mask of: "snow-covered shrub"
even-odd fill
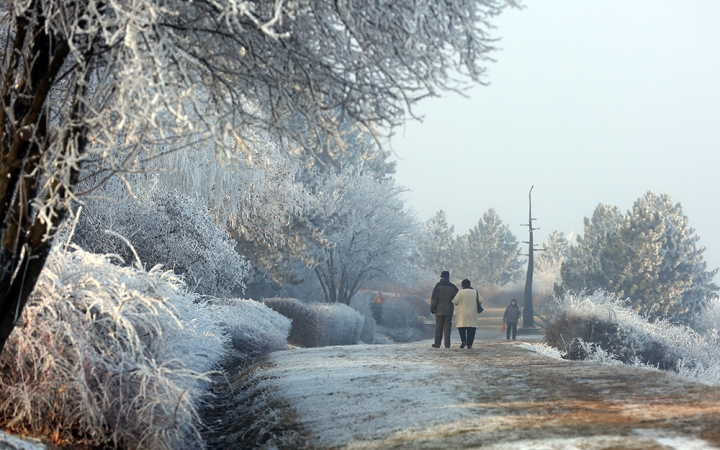
[[[292,327],[288,339],[290,343],[306,347],[315,347],[337,345],[351,345],[356,344],[361,340],[361,336],[365,336],[370,342],[374,342],[374,321],[366,326],[366,318],[349,306],[342,304],[314,303],[306,304],[296,299],[290,298],[264,298],[265,305],[292,320]]]
[[[215,296],[228,296],[235,290],[244,290],[242,279],[248,274],[248,264],[235,250],[235,243],[225,230],[216,224],[207,207],[198,201],[150,182],[139,191],[136,199],[130,198],[121,186],[108,187],[100,197],[86,199],[73,239],[74,243],[89,251],[100,254],[118,254],[126,264],[133,265],[136,260],[131,248],[121,239],[104,231],[110,230],[126,238],[133,246],[143,264],[149,267],[159,264],[184,277],[189,288],[200,294]]]
[[[705,301],[702,309],[695,317],[693,321],[693,329],[702,334],[710,332],[713,330],[720,330],[720,298],[715,297]]]
[[[318,313],[320,320],[319,324],[321,332],[318,346],[349,345],[353,345],[358,343],[365,322],[365,318],[352,308],[346,305],[339,303],[314,303],[309,306]]]
[[[286,349],[288,336],[291,330],[291,321],[286,317],[273,310],[264,304],[253,300],[241,299],[215,299],[202,306],[211,313],[217,324],[230,339],[232,346],[237,352],[250,358],[261,354]]]
[[[381,324],[387,328],[388,335],[394,340],[400,342],[410,342],[422,339],[422,333],[420,329],[422,325],[419,319],[417,310],[411,305],[404,301],[392,301],[383,303]]]
[[[351,298],[349,306],[354,309],[362,315],[367,316],[372,316],[372,306],[371,308],[373,295],[369,292],[365,292],[361,293],[358,293]]]
[[[544,356],[556,359],[562,359],[563,353],[556,348],[549,345],[543,342],[533,343],[527,342],[523,342],[516,345],[519,347],[527,349]]]
[[[147,271],[113,265],[109,258],[73,248],[69,251],[55,249],[48,259],[29,301],[0,358],[0,419],[7,430],[17,430],[63,442],[125,448],[168,449],[199,448],[197,409],[207,391],[207,372],[213,369],[225,353],[226,340],[209,316],[193,304],[193,296],[186,293],[181,278],[155,268]]]
[[[266,306],[288,318],[292,323],[290,332],[287,340],[292,344],[304,347],[316,347],[322,345],[320,342],[321,329],[320,318],[317,312],[310,306],[294,298],[266,298],[262,300]]]
[[[712,378],[713,374],[720,374],[720,341],[716,332],[712,331],[702,335],[687,327],[660,320],[651,323],[644,317],[637,314],[624,302],[613,295],[598,291],[591,295],[568,294],[557,300],[551,318],[551,323],[546,329],[545,340],[548,344],[561,350],[571,359],[616,359],[623,363],[652,366],[672,370],[689,377],[695,376],[698,381],[713,384],[720,384],[720,377]]]
[[[350,302],[350,307],[351,307],[364,317],[364,322],[360,336],[360,340],[364,343],[374,343],[375,339],[376,323],[375,319],[373,318],[372,301],[372,293],[361,293],[354,295]]]
[[[371,316],[364,316],[364,321],[360,335],[360,340],[364,343],[371,344],[375,342],[376,324],[375,319]]]

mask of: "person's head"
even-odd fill
[[[470,288],[471,286],[470,280],[466,279],[462,280],[462,288],[465,289]]]
[[[511,305],[517,305],[517,300],[513,298],[511,301]]]
[[[450,275],[449,271],[445,270],[447,271],[442,271],[440,277],[442,279],[449,279]]]

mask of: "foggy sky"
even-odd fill
[[[453,94],[420,102],[415,112],[425,116],[422,123],[410,122],[390,141],[398,164],[396,180],[411,191],[405,195],[422,222],[443,208],[457,235],[466,233],[491,206],[520,240],[527,240],[527,224],[528,191],[533,184],[535,242],[541,244],[552,230],[583,234],[583,217],[589,217],[599,203],[611,203],[625,212],[648,190],[672,194],[707,248],[704,255],[710,269],[720,266],[720,209],[720,2],[714,0],[634,1],[524,0],[525,9],[508,9],[495,22],[494,35],[501,38],[485,80],[491,85],[468,90],[469,99]]]

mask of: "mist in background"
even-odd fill
[[[410,122],[390,140],[398,163],[396,180],[411,191],[405,196],[423,222],[442,208],[458,234],[465,234],[491,206],[521,241],[527,239],[527,224],[528,192],[533,184],[533,211],[536,243],[542,243],[553,230],[582,235],[584,217],[590,217],[598,203],[610,203],[625,211],[648,190],[673,195],[701,239],[709,269],[720,266],[720,233],[716,232],[720,216],[720,44],[720,1],[608,1],[598,2],[526,0],[523,9],[508,9],[496,22],[497,50],[485,80],[490,86],[478,86],[466,92],[468,99],[456,94],[422,101],[414,112],[424,117],[423,122]]]

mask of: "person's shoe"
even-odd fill
[[[440,348],[440,346],[438,345],[432,344],[432,347],[435,348]]]
[[[467,346],[467,349],[472,349],[472,346]]]
[[[445,348],[449,349],[450,348],[449,344],[448,346],[445,346]]]
[[[465,342],[464,344],[463,342],[460,346],[461,349],[465,348],[466,346]]]

